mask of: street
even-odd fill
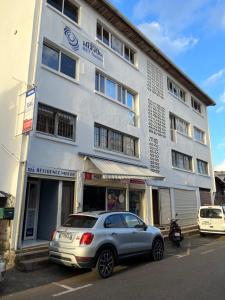
[[[16,270],[9,271],[4,282],[0,283],[0,299],[58,299],[90,299],[94,300],[109,299],[155,299],[224,299],[225,287],[224,283],[225,269],[225,236],[210,236],[204,237],[196,236],[186,237],[179,249],[171,245],[169,241],[166,241],[166,248],[164,260],[157,262],[153,262],[149,261],[145,258],[140,258],[130,261],[126,261],[123,265],[116,267],[112,277],[106,280],[98,279],[93,271],[76,270],[52,264],[45,268],[32,272],[26,273],[22,273]]]

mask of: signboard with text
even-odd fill
[[[28,165],[27,170],[28,173],[35,174],[51,176],[68,177],[75,177],[76,175],[76,171],[73,170],[61,169],[49,167],[33,166]]]
[[[25,133],[26,133],[32,130],[33,128],[33,117],[35,101],[36,89],[35,87],[26,92],[26,96],[24,112],[23,128],[22,132]]]
[[[63,24],[64,27],[63,32],[63,45],[68,48],[72,51],[85,58],[96,65],[100,67],[103,67],[104,61],[104,56],[102,50],[95,44],[97,43],[92,42],[88,39],[79,33],[76,32],[67,26],[67,25]]]

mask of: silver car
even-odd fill
[[[4,279],[4,275],[6,270],[6,265],[5,261],[1,255],[0,257],[0,282]]]
[[[69,266],[81,268],[95,268],[100,277],[105,278],[111,276],[115,265],[119,263],[122,259],[129,257],[146,254],[155,261],[163,259],[164,249],[164,242],[163,237],[159,229],[152,226],[147,226],[139,217],[132,213],[128,212],[96,212],[86,213],[87,212],[70,215],[64,225],[56,230],[53,235],[49,250],[49,257],[51,261]]]

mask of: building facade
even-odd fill
[[[210,203],[215,189],[211,159],[210,140],[208,128],[207,106],[214,105],[213,101],[202,91],[113,7],[106,0],[31,0],[24,0],[15,4],[16,15],[13,15],[8,1],[3,1],[0,5],[1,11],[5,12],[4,20],[8,30],[0,29],[5,41],[1,57],[8,57],[1,63],[6,70],[0,81],[4,88],[1,94],[0,129],[1,133],[0,142],[0,191],[11,194],[14,199],[15,215],[12,224],[11,248],[15,250],[24,246],[41,241],[48,241],[55,227],[62,224],[69,213],[90,210],[129,210],[139,215],[148,223],[158,225],[168,224],[168,219],[178,214],[181,225],[196,224],[198,206],[205,201]],[[29,93],[33,93],[33,120],[24,120],[28,103]]]

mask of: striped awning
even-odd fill
[[[138,179],[145,180],[149,179],[162,180],[164,179],[164,177],[151,171],[146,167],[121,163],[103,159],[101,159],[93,157],[88,157],[89,159],[101,173],[103,179]]]

